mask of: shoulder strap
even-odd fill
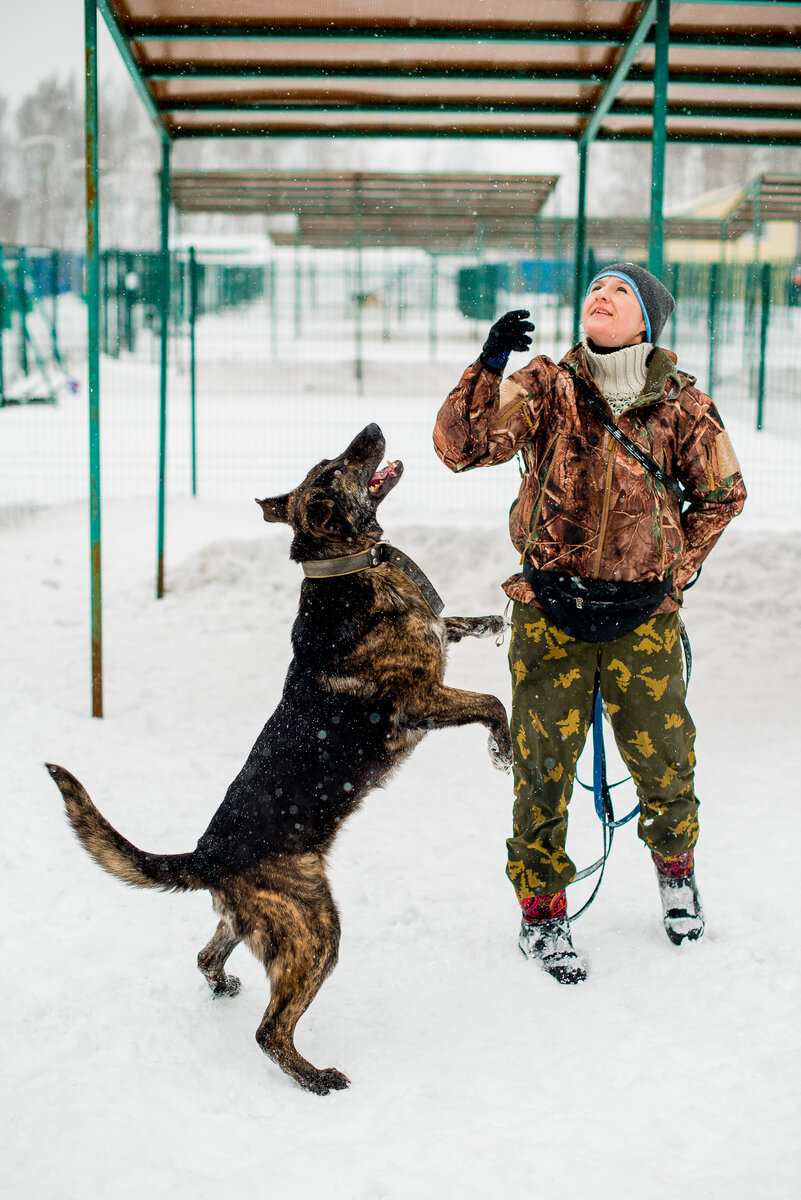
[[[681,502],[685,502],[685,490],[677,481],[661,468],[651,456],[620,430],[605,410],[602,404],[575,371],[571,370],[571,374],[580,393],[591,411],[612,436],[664,486],[670,490]]]

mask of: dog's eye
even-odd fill
[[[339,478],[343,475],[342,470],[338,469],[333,472],[333,478]]]

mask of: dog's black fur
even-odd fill
[[[281,699],[193,853],[161,856],[138,850],[112,828],[95,807],[82,785],[60,766],[47,766],[65,799],[69,819],[86,849],[103,868],[132,885],[177,890],[208,889],[221,920],[197,962],[215,994],[236,994],[240,983],[223,969],[232,950],[242,940],[264,964],[272,984],[270,1004],[256,1035],[262,1050],[304,1087],[321,1094],[349,1083],[336,1069],[317,1070],[294,1049],[294,1027],[336,962],[340,925],[325,873],[325,857],[342,822],[432,728],[480,721],[490,729],[490,754],[496,766],[507,770],[511,762],[511,741],[505,710],[496,697],[447,688],[442,682],[446,641],[500,632],[502,618],[437,618],[414,584],[390,564],[339,577],[304,581],[292,634],[293,656]],[[378,470],[386,446],[380,428],[370,424],[337,459],[320,462],[290,494],[259,502],[266,520],[290,524],[294,534],[290,557],[299,562],[353,555],[381,539],[375,508],[403,474],[400,462]]]

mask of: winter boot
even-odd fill
[[[668,937],[674,944],[679,945],[685,940],[694,941],[700,939],[704,931],[704,916],[701,900],[694,877],[694,853],[691,849],[684,854],[673,858],[666,858],[652,851],[652,858],[655,864],[662,907],[664,927]]]
[[[523,916],[519,938],[519,947],[525,957],[538,961],[545,972],[561,984],[575,984],[585,980],[587,976],[585,963],[573,948],[567,916],[565,891],[551,895],[539,896],[520,900]]]

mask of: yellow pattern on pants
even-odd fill
[[[513,696],[511,725],[514,748],[515,799],[512,837],[508,839],[508,875],[521,898],[557,892],[571,882],[577,870],[565,850],[569,805],[577,763],[585,744],[591,720],[596,676],[611,720],[617,746],[636,785],[640,808],[638,834],[648,847],[670,858],[692,848],[698,837],[698,804],[693,784],[695,726],[686,707],[678,613],[657,614],[616,641],[597,644],[580,641],[565,633],[535,607],[514,603],[509,654]]]

